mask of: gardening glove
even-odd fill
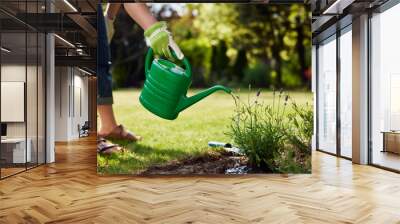
[[[145,36],[147,45],[151,47],[153,50],[155,55],[161,55],[171,60],[175,60],[169,48],[171,48],[174,52],[176,56],[179,60],[183,60],[184,56],[180,49],[173,39],[171,34],[167,29],[167,23],[163,21],[153,24],[152,26],[145,30],[144,35]]]

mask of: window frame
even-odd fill
[[[373,162],[373,155],[374,151],[373,142],[373,132],[372,121],[373,117],[372,108],[373,104],[372,99],[373,90],[372,85],[372,80],[373,76],[372,71],[372,47],[373,43],[372,32],[372,19],[374,18],[374,14],[380,14],[400,4],[400,0],[389,0],[378,7],[368,11],[368,29],[367,33],[368,43],[368,67],[367,71],[368,83],[368,123],[368,165],[396,173],[400,173],[400,169],[396,169],[379,164]]]
[[[345,17],[337,22],[342,22],[343,27],[337,28],[335,32],[319,40],[316,44],[316,69],[315,67],[316,75],[316,110],[315,114],[316,118],[316,151],[322,152],[331,155],[346,159],[347,160],[352,160],[352,158],[342,155],[341,151],[341,129],[340,106],[341,102],[340,91],[341,71],[340,62],[340,48],[341,36],[348,32],[352,32],[352,24],[349,20],[349,17]],[[334,153],[328,151],[320,148],[319,137],[319,125],[320,111],[318,110],[320,101],[319,96],[319,69],[320,65],[319,60],[319,50],[321,43],[328,41],[333,35],[336,35],[332,41],[336,41],[336,87],[336,152]],[[331,26],[337,26],[335,24]]]

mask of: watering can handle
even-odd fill
[[[148,72],[150,69],[151,64],[153,60],[153,49],[149,47],[146,57],[145,62],[145,74],[147,78]],[[189,62],[185,56],[182,60],[185,67],[185,75],[189,78],[191,78],[192,73],[191,72],[191,66]],[[171,51],[174,57],[177,58],[174,51]]]

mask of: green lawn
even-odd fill
[[[114,91],[114,98],[115,102],[114,107],[117,117],[117,121],[125,126],[130,130],[144,137],[142,141],[136,144],[123,142],[115,142],[129,149],[124,153],[108,157],[98,156],[98,172],[108,174],[134,174],[143,169],[151,165],[164,163],[176,159],[181,159],[189,155],[195,155],[212,149],[207,146],[208,141],[215,141],[230,142],[230,139],[225,134],[228,130],[231,116],[232,118],[234,107],[234,102],[231,95],[222,92],[218,92],[208,97],[196,104],[183,111],[176,120],[171,121],[162,119],[152,114],[141,106],[138,99],[140,92],[138,89],[126,89]],[[312,94],[308,92],[289,92],[290,96],[295,99],[297,103],[301,104],[307,102],[312,103]],[[264,90],[259,97],[266,102],[272,102],[272,93]],[[255,91],[251,92],[246,91],[239,94],[241,99],[247,99],[249,95],[252,97],[256,95]],[[191,95],[199,90],[194,90],[188,95]]]

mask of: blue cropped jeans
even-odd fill
[[[112,77],[110,71],[111,59],[109,46],[107,38],[107,33],[105,21],[101,4],[98,4],[98,8],[97,12],[98,16],[97,23],[98,30],[97,47],[97,81],[98,85],[97,104],[100,105],[109,105],[113,104],[112,87]]]

